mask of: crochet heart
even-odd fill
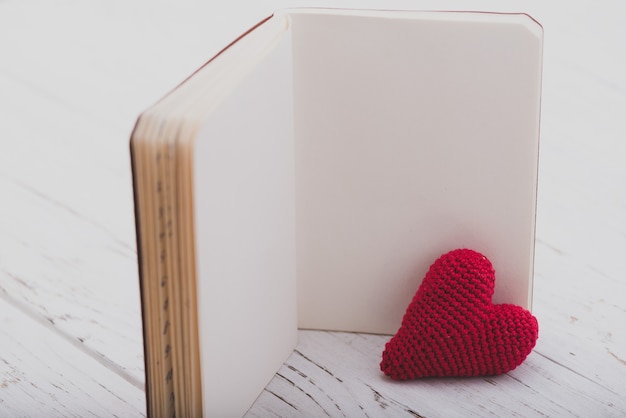
[[[495,272],[490,261],[480,253],[467,249],[458,249],[445,254],[432,264],[407,310],[397,333],[385,346],[380,367],[385,374],[395,380],[405,380],[430,376],[454,376],[463,377],[501,374],[512,370],[523,362],[535,345],[538,335],[538,324],[536,318],[528,311],[518,306],[509,304],[492,304],[492,298],[495,281]]]

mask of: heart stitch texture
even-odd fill
[[[492,303],[495,280],[495,272],[490,261],[480,253],[467,249],[457,249],[442,256],[432,264],[403,318],[401,327],[396,334],[385,346],[380,367],[385,374],[395,380],[405,380],[431,376],[455,376],[460,377],[498,375],[512,370],[522,363],[535,345],[538,335],[538,322],[530,312],[516,305]]]

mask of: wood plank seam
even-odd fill
[[[25,303],[11,297],[1,283],[0,286],[0,299],[11,305],[26,316],[50,330],[55,334],[105,367],[140,390],[145,391],[145,383],[130,374],[123,368],[119,365],[111,360],[101,353],[83,344],[80,338],[76,338],[63,331],[56,326],[53,319],[41,315]],[[7,276],[19,281],[24,281],[3,269],[2,273]]]

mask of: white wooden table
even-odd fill
[[[299,346],[249,411],[249,416],[595,416],[626,416],[626,3],[617,0],[601,2],[530,2],[502,5],[498,2],[308,2],[231,2],[227,4],[129,1],[1,1],[0,5],[0,416],[145,416],[145,404],[142,344],[128,138],[138,114],[253,23],[278,7],[306,5],[399,8],[527,11],[545,26],[543,102],[535,276],[534,311],[540,322],[540,338],[534,351],[518,369],[500,377],[469,379],[429,379],[395,384],[383,378],[377,367],[386,336],[301,331]]]

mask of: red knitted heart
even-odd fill
[[[516,305],[504,304],[494,305],[492,301],[495,279],[495,272],[490,261],[480,253],[466,249],[458,249],[443,255],[431,266],[405,314],[400,328],[396,334],[386,345],[382,355],[381,370],[392,379],[403,380],[432,376],[476,376],[501,374],[512,370],[523,362],[535,345],[538,335],[538,322],[530,312]]]

